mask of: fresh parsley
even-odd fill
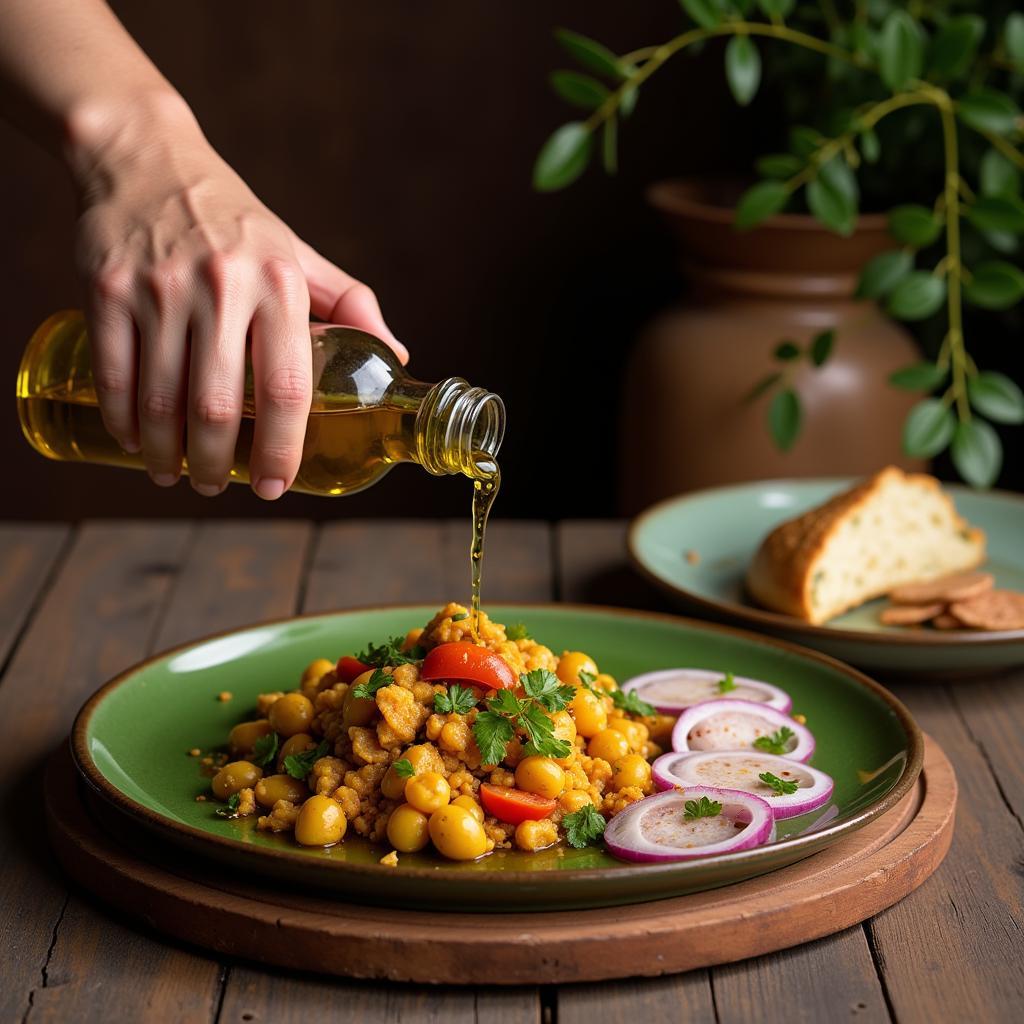
[[[416,774],[414,765],[407,758],[403,758],[394,762],[392,767],[395,772],[400,778],[407,779],[412,777]]]
[[[456,614],[451,617],[451,620],[454,624],[456,622],[463,621],[469,618],[469,612],[462,612]]]
[[[777,795],[789,795],[796,792],[799,786],[797,782],[789,780],[784,780],[770,772],[765,771],[758,776],[762,782],[773,789]]]
[[[734,678],[734,674],[731,672],[727,672],[725,676],[718,682],[717,689],[719,694],[726,694],[736,689],[736,684]]]
[[[757,749],[777,755],[782,755],[786,753],[788,741],[794,737],[795,733],[790,728],[783,726],[775,733],[769,736],[762,736],[754,740],[753,745]]]
[[[277,755],[279,747],[279,738],[275,731],[258,738],[254,744],[252,757],[250,759],[251,763],[262,768],[272,762]]]
[[[481,762],[486,765],[497,765],[503,760],[509,742],[514,738],[515,729],[511,720],[498,712],[488,710],[478,714],[473,726],[473,734],[481,754]]]
[[[527,756],[538,755],[559,759],[567,757],[573,748],[569,742],[554,735],[554,727],[551,719],[540,706],[534,705],[525,709],[519,716],[518,720],[528,737],[528,741],[524,747],[524,752]]]
[[[705,795],[696,800],[689,800],[684,803],[684,816],[686,820],[694,820],[705,817],[714,817],[720,814],[722,810],[722,804],[717,801],[711,801]]]
[[[476,692],[471,688],[462,686],[458,684],[452,684],[445,693],[437,693],[434,698],[434,712],[441,714],[453,713],[465,715],[476,706],[478,698]]]
[[[386,639],[381,645],[369,644],[366,650],[356,655],[356,659],[364,664],[372,667],[381,668],[388,666],[394,667],[422,660],[427,653],[421,645],[416,645],[403,652],[402,647],[405,639],[397,636]]]
[[[624,691],[618,689],[611,691],[611,695],[615,707],[630,713],[641,716],[653,716],[657,710],[651,705],[641,700],[634,691]]]
[[[506,627],[506,636],[508,640],[513,641],[532,639],[526,627],[523,623],[514,623]]]
[[[240,796],[237,792],[228,797],[226,807],[219,808],[215,811],[218,816],[231,818],[236,817],[240,801]]]
[[[563,709],[572,697],[573,689],[562,685],[553,674],[543,669],[520,675],[519,682],[527,696],[518,699],[510,689],[499,690],[487,703],[486,710],[478,714],[473,726],[474,736],[481,753],[482,763],[488,765],[498,765],[505,756],[508,743],[514,738],[517,728],[528,736],[523,751],[528,755],[537,755],[559,758],[567,757],[572,748],[569,742],[555,736],[553,723],[548,713]]]
[[[603,835],[606,823],[604,818],[592,803],[587,803],[582,808],[563,817],[561,824],[565,832],[567,841],[573,848],[581,848],[596,842]]]
[[[553,673],[544,669],[537,669],[520,676],[520,682],[526,694],[535,700],[549,711],[554,712],[564,709],[572,700],[575,695],[575,688],[561,683],[558,677]]]
[[[604,696],[604,692],[598,689],[595,684],[597,675],[585,670],[581,670],[578,674],[579,681],[581,686],[598,696]]]
[[[304,781],[311,771],[316,761],[327,755],[330,749],[329,743],[324,739],[315,749],[308,750],[296,755],[290,755],[284,759],[284,770],[292,777]]]
[[[378,690],[393,683],[393,678],[391,674],[387,673],[382,668],[376,668],[370,679],[354,687],[352,694],[353,698],[366,699],[372,699]]]

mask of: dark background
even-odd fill
[[[412,351],[412,374],[430,382],[456,373],[504,395],[510,422],[502,458],[506,482],[497,513],[549,518],[613,513],[616,413],[620,372],[630,340],[645,320],[680,290],[667,237],[643,202],[643,186],[659,178],[692,173],[747,173],[768,131],[764,107],[740,114],[725,91],[718,50],[672,61],[645,86],[637,112],[621,133],[620,175],[611,181],[594,169],[567,192],[538,196],[530,187],[532,160],[547,134],[571,116],[546,85],[546,74],[566,64],[550,30],[562,24],[601,39],[619,52],[661,41],[680,31],[679,5],[665,0],[620,4],[574,0],[509,6],[464,2],[378,4],[177,0],[174,4],[114,3],[122,20],[195,111],[209,138],[266,203],[315,247],[375,289],[391,327]],[[461,515],[467,512],[469,484],[463,479],[434,479],[413,466],[400,466],[375,488],[337,503],[294,494],[269,507],[240,486],[209,502],[182,483],[170,493],[154,488],[142,473],[45,461],[20,436],[13,399],[0,404],[0,455],[4,463],[3,515],[62,519],[96,515]],[[21,350],[33,329],[53,310],[82,304],[72,264],[75,203],[63,169],[12,130],[0,124],[0,299],[6,320],[0,374],[13,383]],[[1001,483],[1016,484],[1012,464]]]

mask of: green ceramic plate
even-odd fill
[[[691,493],[657,504],[634,520],[629,535],[630,556],[641,571],[685,607],[716,618],[762,630],[817,649],[868,670],[923,675],[961,675],[1024,663],[1024,630],[996,632],[950,631],[884,626],[877,619],[885,600],[872,601],[822,626],[812,626],[795,618],[757,608],[746,598],[743,581],[746,569],[763,537],[776,525],[820,504],[854,483],[848,479],[765,481]],[[946,487],[962,516],[987,532],[989,559],[986,567],[995,574],[997,586],[1024,590],[1024,498],[1004,492],[980,492],[956,485]],[[700,558],[691,564],[685,553],[695,551]]]
[[[599,849],[554,848],[540,853],[499,852],[472,864],[453,863],[431,854],[403,855],[397,869],[378,865],[387,848],[374,848],[355,836],[328,850],[298,848],[291,840],[255,831],[252,818],[232,822],[215,816],[216,804],[194,800],[209,787],[189,749],[222,745],[231,726],[246,717],[259,692],[292,686],[304,666],[316,656],[335,657],[427,621],[436,609],[424,606],[354,611],[293,619],[250,628],[191,644],[151,659],[108,683],[82,708],[73,730],[73,749],[80,772],[103,800],[176,845],[251,872],[356,900],[451,910],[546,909],[608,905],[661,898],[726,884],[778,868],[821,849],[891,808],[912,786],[922,763],[922,737],[905,708],[877,684],[831,659],[766,638],[668,616],[593,607],[546,605],[491,607],[497,621],[527,623],[533,635],[556,650],[583,649],[620,680],[642,671],[682,665],[701,666],[769,680],[787,689],[818,739],[814,764],[836,778],[834,801],[829,807],[780,823],[780,840],[772,845],[703,861],[661,865],[636,865],[619,862]],[[235,694],[228,704],[215,699],[223,689]],[[859,772],[877,773],[864,783]]]

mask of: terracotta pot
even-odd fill
[[[648,200],[664,215],[680,246],[681,268],[690,285],[686,301],[652,321],[635,344],[627,371],[621,436],[621,505],[631,513],[658,499],[689,490],[757,478],[866,474],[890,463],[913,469],[922,465],[901,455],[901,422],[918,397],[890,387],[886,379],[892,371],[922,358],[908,333],[870,303],[853,299],[857,276],[867,259],[894,245],[882,215],[862,215],[854,233],[846,239],[824,230],[810,215],[780,214],[749,233],[735,231],[731,206],[739,191],[719,184],[669,180],[651,187]],[[766,425],[770,394],[744,405],[743,398],[769,372],[781,368],[771,355],[780,340],[790,339],[803,346],[828,327],[837,330],[832,357],[818,370],[802,359],[791,376],[804,408],[802,434],[787,454],[772,444]]]

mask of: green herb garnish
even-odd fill
[[[722,810],[722,804],[717,801],[711,801],[705,795],[696,800],[689,800],[685,802],[684,807],[685,812],[684,816],[686,820],[694,820],[705,817],[714,817],[720,814]]]
[[[732,691],[736,689],[736,684],[734,678],[734,674],[731,672],[727,672],[725,676],[718,682],[717,689],[719,694],[724,694]]]
[[[469,618],[469,612],[462,612],[456,614],[451,617],[451,620],[453,623],[465,620]]]
[[[563,758],[571,752],[571,744],[555,736],[553,723],[546,712],[561,710],[572,698],[573,688],[563,686],[553,674],[543,669],[521,675],[519,681],[528,696],[519,699],[508,689],[499,690],[487,703],[487,710],[478,714],[473,729],[483,764],[492,765],[499,764],[505,755],[508,743],[513,739],[517,728],[527,734],[524,754]]]
[[[395,772],[400,778],[407,779],[412,777],[416,774],[415,769],[411,761],[406,758],[402,758],[394,762],[392,767]]]
[[[473,734],[481,754],[482,763],[486,765],[497,765],[503,760],[509,742],[514,738],[515,729],[511,720],[498,712],[488,710],[478,714],[473,726]]]
[[[284,759],[284,766],[285,772],[294,778],[304,781],[311,771],[316,761],[327,755],[330,749],[329,743],[324,739],[315,749],[308,750],[296,755],[290,755]]]
[[[354,687],[352,694],[353,698],[366,699],[373,699],[378,690],[393,683],[393,676],[378,667],[373,673],[370,679]]]
[[[610,692],[615,707],[630,713],[641,716],[653,716],[657,710],[651,705],[641,700],[635,691],[624,691],[619,688]]]
[[[582,808],[563,817],[561,823],[566,835],[566,839],[570,846],[577,848],[581,848],[596,842],[603,835],[606,825],[605,819],[592,803],[586,803]]]
[[[251,763],[261,768],[272,762],[278,753],[279,745],[279,736],[273,732],[258,738],[254,744],[252,757],[250,759]]]
[[[452,684],[445,693],[436,694],[434,698],[434,709],[436,713],[445,714],[452,713],[465,715],[476,706],[478,698],[476,692],[471,688],[462,686],[458,684]]]
[[[226,807],[219,808],[215,811],[218,816],[231,818],[238,816],[237,813],[240,802],[240,793],[235,793],[228,797]]]
[[[598,696],[602,697],[606,694],[595,685],[597,676],[595,674],[585,670],[581,670],[578,674],[579,681],[581,686]]]
[[[508,640],[515,641],[532,639],[526,627],[523,623],[515,623],[506,627],[506,636]]]
[[[571,686],[563,684],[555,674],[545,669],[538,669],[520,676],[520,682],[526,694],[534,699],[549,711],[554,712],[564,709],[572,700],[575,695],[575,689]]]
[[[786,744],[796,735],[790,728],[783,726],[775,733],[769,736],[758,737],[753,743],[754,748],[777,755],[786,754]]]
[[[406,651],[401,650],[405,639],[397,636],[388,639],[379,645],[369,644],[365,651],[355,655],[356,659],[366,665],[379,668],[412,663],[423,659],[427,653],[421,645],[415,645]]]
[[[799,787],[797,782],[788,780],[784,780],[770,772],[765,771],[758,776],[762,782],[773,789],[777,795],[789,795],[796,792]]]

